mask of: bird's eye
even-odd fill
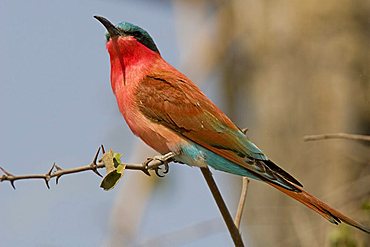
[[[141,32],[137,31],[133,31],[135,32],[132,32],[132,35],[135,37],[141,37],[142,36]]]

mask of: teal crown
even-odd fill
[[[127,22],[120,22],[116,27],[120,32],[121,37],[122,36],[131,36],[133,37],[141,43],[153,51],[159,53],[159,51],[153,40],[147,31],[146,31],[138,26],[135,25]],[[109,41],[110,37],[109,33],[106,33],[106,37],[107,41]]]

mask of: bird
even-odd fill
[[[178,162],[197,167],[211,167],[217,170],[265,182],[280,191],[303,204],[334,224],[343,222],[370,234],[370,229],[328,205],[304,190],[302,184],[295,178],[272,161],[208,98],[192,81],[163,59],[154,41],[147,31],[129,22],[121,22],[115,26],[106,18],[99,16],[94,16],[106,29],[106,47],[109,53],[111,74],[110,73],[111,85],[119,109],[131,131],[148,145],[158,152],[163,155],[171,152],[175,154],[173,159]]]

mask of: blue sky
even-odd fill
[[[172,7],[164,1],[45,1],[14,1],[0,0],[0,30],[2,34],[0,41],[0,155],[0,165],[15,174],[39,173],[47,171],[54,161],[65,167],[84,165],[91,160],[97,147],[102,144],[129,155],[138,141],[131,133],[119,113],[109,84],[109,59],[105,47],[104,28],[92,17],[97,14],[108,17],[114,23],[124,20],[135,23],[149,31],[166,60],[179,67],[179,48],[176,39],[175,24]],[[103,246],[109,236],[110,213],[121,184],[112,192],[104,192],[99,187],[100,179],[92,173],[63,177],[57,187],[52,183],[51,190],[46,189],[43,181],[21,181],[16,183],[17,191],[4,183],[0,183],[0,246]],[[168,188],[151,199],[150,207],[140,228],[143,232],[143,239],[184,227],[203,220],[218,218],[219,214],[198,171],[184,166],[174,167],[166,178]],[[225,246],[231,242],[226,230],[221,233],[194,242],[186,246]]]

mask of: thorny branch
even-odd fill
[[[64,169],[60,166],[54,163],[47,173],[43,174],[16,175],[14,175],[4,169],[5,168],[0,167],[0,169],[4,174],[0,178],[0,182],[9,181],[12,187],[15,189],[15,181],[20,180],[35,179],[39,179],[44,180],[46,185],[49,190],[50,188],[49,182],[52,178],[56,178],[56,184],[58,184],[60,178],[64,175],[78,173],[86,171],[91,171],[98,175],[98,176],[102,177],[102,176],[97,169],[105,168],[105,164],[100,160],[98,159],[101,149],[104,155],[105,151],[103,145],[99,147],[91,163],[87,165],[82,166],[68,169]],[[126,164],[125,169],[134,170],[138,170],[143,172],[147,175],[150,176],[149,170],[154,170],[158,176],[163,176],[159,172],[163,168],[160,166],[164,166],[164,170],[162,171],[165,175],[169,170],[168,163],[173,160],[174,154],[171,152],[167,154],[162,156],[156,156],[152,158],[148,158],[146,161],[141,164]]]
[[[365,141],[370,142],[370,136],[366,135],[351,134],[343,133],[333,133],[331,134],[312,135],[310,135],[304,136],[304,141],[314,141],[328,139],[344,139],[360,141]]]
[[[48,189],[50,189],[49,181],[53,178],[56,178],[56,184],[58,184],[60,178],[64,175],[78,173],[86,171],[91,171],[102,177],[98,170],[106,167],[101,158],[99,161],[98,159],[101,149],[104,155],[105,151],[102,144],[98,149],[91,163],[87,165],[68,169],[64,169],[55,163],[52,166],[47,173],[43,174],[14,175],[5,170],[4,168],[0,167],[0,171],[4,173],[0,178],[0,182],[9,181],[12,187],[15,189],[15,181],[19,180],[36,179],[44,180]],[[200,168],[205,178],[215,200],[219,208],[230,233],[236,247],[237,246],[244,246],[239,230],[241,218],[248,190],[249,179],[243,176],[243,184],[237,211],[234,222],[233,220],[215,182],[209,169],[207,168]],[[164,176],[159,173],[160,170],[164,174],[168,173],[169,169],[168,163],[172,161],[175,154],[171,152],[162,156],[156,156],[148,159],[141,164],[125,164],[125,169],[132,170],[139,170],[150,176],[149,170],[154,170],[157,175],[161,177]],[[341,133],[332,133],[334,134],[310,135],[304,137],[304,141],[313,141],[327,139],[345,139],[361,141],[370,141],[370,136]],[[246,133],[247,129],[241,130]]]
[[[14,175],[5,170],[4,168],[0,167],[0,169],[4,174],[0,178],[0,182],[9,181],[14,190],[15,188],[15,181],[19,180],[38,179],[44,180],[48,189],[50,189],[50,185],[49,183],[52,178],[56,178],[56,184],[58,184],[60,178],[65,175],[70,174],[78,173],[86,171],[91,171],[101,177],[102,176],[97,169],[106,168],[106,164],[100,159],[98,160],[101,149],[104,156],[105,152],[103,145],[101,145],[98,149],[91,163],[83,166],[68,169],[64,169],[60,166],[54,163],[47,173],[43,174]],[[247,178],[243,178],[243,186],[237,211],[235,222],[235,224],[230,213],[215,182],[209,169],[207,168],[200,168],[206,181],[219,208],[235,245],[236,246],[244,246],[239,230],[240,222],[246,198],[249,180]],[[160,171],[164,174],[168,173],[169,169],[168,163],[171,162],[176,154],[170,152],[162,156],[156,156],[148,159],[141,164],[125,164],[125,169],[132,170],[139,170],[150,176],[149,170],[154,170],[157,175],[161,177]],[[246,129],[242,131],[245,133]]]

